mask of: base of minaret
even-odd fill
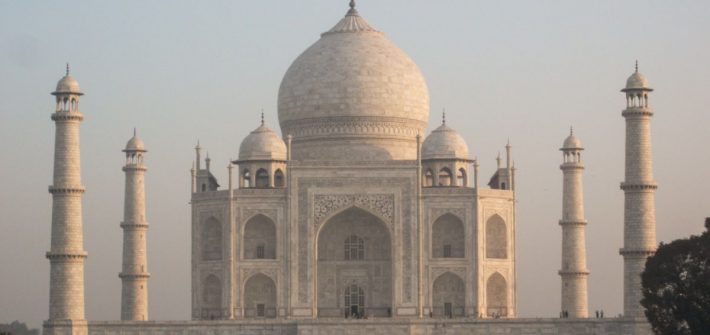
[[[85,320],[48,320],[43,323],[42,335],[88,335],[88,322]]]
[[[122,281],[122,300],[121,304],[122,308],[121,313],[121,319],[128,321],[144,321],[148,320],[148,278],[151,276],[147,273],[133,274],[122,274],[118,274]]]
[[[588,307],[588,299],[587,295],[588,289],[588,271],[579,271],[575,272],[571,271],[559,271],[562,281],[562,294],[561,296],[562,310],[566,312],[568,318],[589,318]]]

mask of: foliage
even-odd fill
[[[701,236],[691,236],[686,239],[679,239],[667,244],[661,244],[655,254],[647,259],[645,270],[642,274],[643,298],[641,303],[646,309],[645,313],[655,333],[659,335],[674,334],[691,335],[710,334],[710,218],[706,218],[705,225],[707,230]]]
[[[0,324],[0,335],[39,335],[39,329],[29,329],[26,324],[18,321],[14,321],[9,324]]]

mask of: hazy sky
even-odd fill
[[[150,317],[156,319],[190,319],[190,245],[189,172],[197,139],[208,149],[218,178],[225,186],[228,158],[237,156],[240,140],[258,125],[260,108],[264,108],[268,125],[278,131],[276,115],[277,93],[281,78],[292,61],[345,14],[348,0],[250,1],[0,1],[0,157],[4,157],[0,172],[0,322],[21,319],[36,327],[48,316],[49,263],[43,255],[49,250],[51,199],[46,187],[51,184],[54,125],[50,119],[55,103],[49,94],[63,74],[67,60],[86,95],[82,99],[82,174],[87,191],[83,199],[86,261],[86,312],[89,320],[117,320],[119,315],[123,191],[122,150],[135,125],[147,146],[147,214],[149,222]],[[519,315],[557,317],[559,306],[561,179],[559,148],[572,123],[584,146],[589,281],[590,311],[603,308],[609,317],[622,309],[622,259],[617,252],[622,245],[623,194],[618,185],[623,180],[624,104],[622,89],[636,59],[655,90],[649,99],[656,113],[652,122],[657,199],[658,237],[662,242],[702,232],[704,217],[709,216],[710,106],[710,36],[710,1],[582,1],[360,0],[359,12],[375,27],[383,31],[416,61],[428,81],[431,99],[431,129],[439,124],[441,108],[446,108],[450,125],[464,136],[473,155],[479,156],[483,181],[493,173],[496,155],[510,137],[518,170],[517,258]]]

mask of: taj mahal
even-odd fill
[[[622,90],[627,102],[621,114],[626,123],[626,173],[621,188],[624,193],[624,244],[619,251],[624,260],[624,314],[620,318],[594,319],[588,309],[588,279],[582,175],[584,171],[582,142],[571,129],[568,138],[561,138],[562,213],[559,222],[562,239],[559,294],[565,318],[519,318],[516,308],[516,171],[509,142],[492,175],[479,176],[479,165],[461,135],[442,118],[435,130],[426,135],[430,119],[428,85],[414,61],[359,14],[353,0],[345,16],[293,61],[283,78],[278,95],[279,134],[263,121],[241,141],[237,159],[228,163],[228,180],[216,180],[210,159],[198,142],[188,182],[191,186],[191,321],[152,321],[148,314],[149,254],[145,193],[148,148],[135,132],[125,147],[125,201],[123,222],[123,260],[119,277],[122,284],[120,321],[86,321],[84,298],[84,263],[87,253],[83,247],[79,129],[83,116],[78,103],[84,93],[68,70],[55,89],[56,109],[51,118],[56,124],[54,164],[51,248],[46,254],[50,264],[50,305],[44,335],[295,334],[651,334],[641,306],[640,273],[656,246],[650,123],[652,116],[649,81],[635,68]]]

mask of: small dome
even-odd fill
[[[77,81],[71,75],[67,75],[62,77],[58,83],[55,92],[58,93],[81,93],[79,85]]]
[[[262,123],[262,125],[250,133],[241,143],[239,153],[239,161],[256,160],[278,160],[285,161],[287,158],[287,149],[285,143],[277,134]]]
[[[637,90],[654,91],[651,89],[645,76],[638,71],[638,62],[636,62],[635,71],[627,80],[625,88],[621,90],[624,92],[631,90]]]
[[[134,129],[134,134],[132,138],[127,142],[126,147],[124,151],[137,151],[146,152],[145,146],[143,141],[138,137],[135,130]]]
[[[564,141],[562,150],[563,149],[583,149],[581,142],[581,140],[572,133],[564,140]]]
[[[460,159],[469,160],[468,147],[462,136],[457,132],[444,124],[433,131],[425,140],[422,146],[422,159]]]
[[[626,87],[624,88],[629,89],[648,89],[649,87],[648,81],[644,75],[638,72],[636,72],[630,76],[627,80]]]
[[[134,136],[127,142],[125,151],[146,151],[145,148],[144,144],[142,140],[136,136]]]

